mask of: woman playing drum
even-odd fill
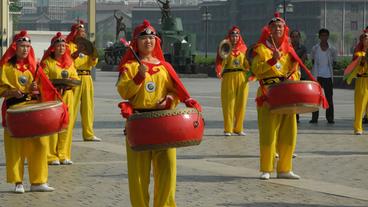
[[[225,40],[229,41],[230,47],[232,49],[226,57],[221,57],[221,51],[218,51],[216,62],[216,71],[217,75],[221,80],[221,98],[224,121],[224,136],[231,136],[233,132],[237,135],[245,136],[243,129],[243,124],[247,102],[248,94],[248,82],[246,73],[249,69],[249,64],[246,57],[247,48],[242,38],[238,27],[235,26],[229,30]]]
[[[56,90],[52,85],[43,72],[41,68],[37,69],[35,57],[30,38],[24,30],[15,36],[12,43],[0,61],[0,95],[5,98],[2,107],[2,118],[4,130],[4,142],[7,171],[7,183],[15,183],[15,193],[24,193],[23,179],[24,162],[27,158],[29,176],[31,187],[31,191],[52,191],[55,189],[47,185],[48,176],[47,153],[48,145],[48,137],[43,136],[24,139],[11,137],[7,128],[5,115],[8,107],[24,104],[37,97],[33,96],[39,92],[38,98],[41,98],[41,101],[54,101],[58,94]],[[63,121],[67,122],[67,117]],[[20,124],[19,128],[23,127]]]
[[[135,112],[141,112],[175,108],[179,101],[184,102],[187,106],[194,107],[201,111],[200,105],[190,97],[171,65],[164,60],[163,53],[160,46],[160,40],[156,35],[156,31],[147,20],[135,28],[131,44],[132,50],[138,53],[140,60],[135,60],[133,52],[130,50],[125,54],[119,67],[120,71],[120,78],[117,87],[119,93],[123,99],[129,100],[129,103],[121,103],[122,113],[125,118]],[[161,150],[150,150],[141,152],[133,151],[127,141],[126,143],[130,197],[131,203],[133,207],[149,207],[149,188],[151,165],[153,166],[154,183],[154,206],[159,207],[163,206],[172,207],[176,206],[175,202],[176,176],[176,149],[172,148]]]
[[[296,118],[295,114],[282,114],[270,113],[270,109],[265,102],[265,92],[269,87],[286,79],[298,79],[298,73],[290,73],[295,69],[297,64],[294,57],[291,53],[295,53],[288,40],[288,28],[284,20],[277,15],[263,28],[261,37],[258,43],[254,49],[254,56],[251,67],[252,71],[260,82],[260,87],[257,93],[257,99],[258,122],[260,141],[260,164],[261,178],[266,180],[270,178],[270,173],[274,171],[275,149],[279,154],[279,159],[277,165],[277,178],[298,179],[301,178],[292,172],[292,155],[296,144],[297,128]]]
[[[67,45],[65,36],[64,36],[59,32],[52,38],[50,46],[44,55],[41,63],[45,73],[50,79],[63,80],[79,80],[79,78],[70,55],[70,50]],[[49,141],[49,147],[48,160],[49,164],[54,165],[64,164],[67,165],[72,164],[71,157],[72,132],[73,126],[69,123],[67,130],[59,133],[51,135]],[[68,107],[68,111],[70,115],[73,115],[73,93],[72,89],[69,85],[65,85],[58,88],[62,95],[63,101]],[[72,120],[71,116],[68,117]]]

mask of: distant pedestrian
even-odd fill
[[[328,102],[329,107],[326,111],[326,118],[329,124],[335,124],[334,117],[333,92],[333,67],[336,65],[337,51],[328,41],[329,37],[329,30],[323,28],[319,30],[319,36],[320,42],[313,47],[311,51],[311,57],[313,65],[312,72],[313,75],[321,85],[323,89]],[[319,111],[317,111],[312,113],[312,118],[309,123],[318,123]]]

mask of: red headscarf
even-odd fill
[[[201,107],[198,102],[191,98],[188,92],[183,85],[175,71],[170,64],[165,61],[161,47],[161,42],[160,38],[156,34],[156,30],[152,26],[149,21],[145,20],[135,28],[133,34],[133,38],[130,44],[131,48],[138,54],[138,50],[137,41],[139,36],[144,35],[154,35],[156,40],[155,48],[152,53],[152,56],[160,60],[160,61],[165,67],[173,81],[176,89],[177,94],[181,102],[184,102],[188,107],[192,107],[196,108],[200,111],[202,111]],[[119,65],[120,73],[124,72],[123,65],[128,62],[135,60],[135,58],[132,51],[129,48],[124,55]],[[128,117],[133,112],[132,107],[129,103],[121,102],[119,105],[120,108],[124,117]]]
[[[134,30],[133,35],[133,39],[130,44],[134,51],[138,54],[138,50],[137,41],[138,37],[144,32],[148,32],[155,35],[156,42],[155,47],[152,53],[152,56],[160,60],[160,62],[165,62],[165,61],[161,47],[161,42],[160,38],[156,35],[156,30],[153,28],[148,20],[144,20],[142,24],[138,25]],[[120,63],[118,68],[121,70],[123,65],[129,61],[134,60],[135,60],[135,58],[131,50],[127,50],[122,59]]]
[[[16,55],[16,52],[17,42],[27,41],[30,42],[30,37],[27,33],[27,31],[23,31],[25,30],[22,31],[14,36],[13,40],[10,46],[2,57],[0,61],[0,67],[1,67],[5,64],[12,58]],[[28,57],[24,60],[23,61],[22,60],[23,64],[28,65],[30,71],[34,74],[36,69],[36,60],[33,48],[31,46]]]
[[[55,36],[51,39],[51,43],[49,47],[45,53],[44,54],[41,61],[42,62],[48,58],[51,54],[55,52],[55,47],[57,43],[62,42],[66,42],[66,37],[59,32],[57,32]],[[71,57],[71,53],[69,48],[67,44],[66,45],[66,50],[65,52],[59,60],[57,60],[57,64],[62,68],[67,69],[70,67],[73,62],[72,58]]]
[[[43,71],[41,67],[36,62],[34,51],[32,47],[30,47],[29,54],[25,60],[23,60],[23,63],[28,65],[27,70],[30,70],[35,77],[34,78],[35,81],[39,81],[41,84],[40,90],[41,92],[41,102],[49,101],[53,101],[57,98],[62,99],[60,95],[49,80]],[[0,61],[0,69],[2,69],[2,66],[6,64],[12,58],[17,55],[16,54],[17,42],[27,41],[30,42],[30,37],[25,30],[15,35],[11,44],[3,56]],[[6,100],[5,98],[2,107],[2,123],[5,128],[6,124],[6,120],[5,118],[7,106],[6,105]],[[63,125],[68,123],[68,115],[66,106],[64,104],[64,115],[61,121]],[[35,73],[37,69],[37,74]]]
[[[244,42],[242,37],[240,33],[240,28],[237,26],[233,26],[228,32],[225,38],[225,39],[230,41],[230,39],[231,35],[235,33],[239,34],[239,39],[236,43],[232,49],[232,53],[238,54],[236,53],[240,52],[246,54],[247,48],[246,44]],[[220,74],[222,69],[222,59],[217,50],[216,61],[216,70],[217,74]]]
[[[72,42],[74,42],[76,36],[77,36],[79,29],[84,28],[85,28],[84,23],[84,21],[83,20],[79,20],[78,22],[72,25],[71,30],[71,31],[66,38],[67,42],[67,43]]]
[[[363,32],[360,36],[359,38],[359,42],[356,46],[354,50],[353,59],[353,60],[357,59],[357,56],[354,54],[357,52],[362,52],[364,48],[363,42],[364,36],[365,38],[368,34],[368,29],[364,29],[366,30],[363,30]]]

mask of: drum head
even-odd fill
[[[317,105],[299,104],[294,104],[292,105],[284,106],[270,109],[271,113],[282,114],[296,114],[309,113],[314,112],[319,110],[319,106]]]
[[[73,87],[78,86],[82,83],[81,82],[80,80],[68,79],[51,79],[51,81],[56,88],[65,87]]]
[[[40,102],[33,102],[29,101],[31,102],[27,102],[24,104],[20,104],[11,106],[7,111],[9,113],[21,113],[29,111],[37,111],[49,108],[58,107],[63,103],[58,101]]]

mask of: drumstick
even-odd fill
[[[272,42],[273,45],[277,52],[279,52],[278,48],[277,47],[273,38],[272,34],[270,34],[270,35]]]
[[[123,38],[120,39],[120,40],[123,44],[124,46],[129,48],[140,65],[142,65],[141,61],[139,57],[130,44]]]
[[[37,76],[39,68],[40,66],[38,62],[36,65],[36,70],[35,71],[33,83],[37,81]],[[38,90],[34,90],[33,92],[32,90],[32,94],[38,98],[38,96],[36,96],[40,94]]]

